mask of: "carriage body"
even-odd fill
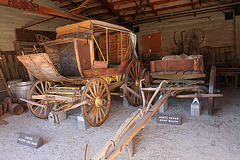
[[[27,102],[30,110],[33,114],[39,118],[47,118],[50,112],[55,113],[61,111],[65,112],[74,108],[81,107],[81,111],[86,121],[93,126],[100,126],[105,120],[109,112],[111,101],[110,91],[120,86],[125,82],[127,83],[125,74],[129,75],[130,70],[134,69],[136,73],[132,79],[138,79],[143,68],[142,63],[138,60],[131,62],[134,54],[137,59],[135,50],[136,40],[136,36],[129,30],[120,26],[96,20],[85,21],[57,28],[57,35],[55,40],[44,42],[45,53],[38,53],[18,56],[18,58],[32,75],[38,79],[33,85],[28,94],[28,99],[23,101]]]
[[[105,77],[123,74],[125,74],[127,67],[131,60],[135,42],[136,42],[136,37],[131,31],[123,27],[95,20],[90,20],[86,21],[57,28],[57,35],[56,40],[44,42],[44,46],[46,53],[33,54],[21,56],[18,57],[19,59],[33,76],[40,80],[47,81],[81,83],[87,84],[85,80],[95,77]]]

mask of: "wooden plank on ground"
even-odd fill
[[[105,159],[110,160],[114,159],[122,150],[124,146],[128,144],[131,140],[143,127],[147,122],[157,111],[160,107],[171,95],[171,91],[167,91],[151,108],[146,114],[144,114],[142,118],[132,126],[129,130],[124,133],[124,135],[114,147],[106,156]]]

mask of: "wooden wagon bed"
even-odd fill
[[[203,57],[200,55],[193,55],[189,56],[183,55],[185,56],[179,55],[181,56],[166,56],[161,60],[151,61],[150,66],[151,71],[150,75],[154,78],[165,79],[192,79],[201,78],[205,77],[204,70],[203,61]]]

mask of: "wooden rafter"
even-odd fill
[[[76,15],[80,13],[87,5],[93,1],[94,0],[86,0],[86,1],[81,4],[81,5],[74,9],[70,10],[67,12],[65,12],[69,14],[70,13],[74,15]],[[24,29],[38,24],[54,19],[59,16],[54,16],[49,18],[48,18],[34,23],[23,26],[22,29]],[[85,17],[83,18],[90,19],[86,17]],[[0,3],[1,5],[1,1]],[[4,5],[6,5],[5,3]]]
[[[148,3],[153,12],[156,16],[158,15],[156,11],[154,9],[154,4],[151,4],[149,0],[147,0]]]
[[[161,0],[155,1],[157,0],[153,1],[149,1],[151,2],[148,4],[159,5],[169,3],[179,1],[181,0]],[[124,0],[125,1],[120,0],[118,1],[112,2],[111,4],[115,6],[116,5],[124,5],[128,4],[133,3],[132,1]],[[141,0],[137,0],[135,1],[139,1]],[[142,7],[145,5],[140,6]]]
[[[159,17],[163,18],[165,14],[170,14],[176,12],[183,12],[191,10],[195,10],[204,7],[215,5],[221,5],[223,1],[202,0],[201,7],[198,0],[93,0],[93,3],[84,8],[87,17],[101,17],[102,20],[117,20],[117,17],[121,22],[126,22],[134,21],[140,19],[139,15],[144,15],[145,18],[154,17]],[[60,7],[63,8],[72,9],[76,7],[76,4],[81,5],[85,0],[51,0],[60,2]],[[229,0],[225,0],[224,4],[231,3],[234,1]],[[74,2],[75,3],[71,3],[71,1]],[[126,24],[122,23],[120,24]],[[195,14],[197,13],[192,13]]]
[[[120,15],[118,11],[114,9],[114,7],[106,0],[98,0],[102,5],[106,7],[109,11],[115,14],[120,20],[120,21],[125,22],[125,19]]]
[[[183,9],[183,7],[187,7],[193,5],[194,4],[195,5],[199,3],[197,2],[190,3],[192,2],[188,3],[186,3],[178,5],[167,7],[161,8],[159,9],[155,9],[155,12],[166,11],[166,10],[170,10],[182,7]],[[130,17],[134,15],[135,14],[129,14],[124,17],[126,17],[130,16]],[[148,13],[152,13],[152,11],[145,11],[146,15]],[[120,10],[122,11],[126,10],[124,9],[125,10]]]
[[[90,19],[88,18],[83,16],[77,15],[75,15],[71,13],[55,9],[43,6],[37,4],[31,3],[27,0],[16,0],[12,1],[0,1],[0,5],[3,5],[9,7],[23,9],[23,10],[46,15],[58,17],[68,19],[79,21],[85,20],[86,19]]]

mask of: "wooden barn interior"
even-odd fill
[[[32,160],[52,159],[77,160],[127,160],[172,160],[201,159],[235,160],[240,159],[240,92],[239,87],[240,61],[240,0],[234,0],[56,0],[0,0],[0,159],[17,160],[27,159]]]

